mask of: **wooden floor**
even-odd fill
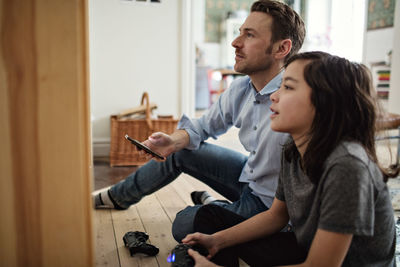
[[[174,182],[155,193],[146,197],[137,204],[124,211],[110,210],[95,210],[94,215],[96,243],[96,266],[171,266],[166,260],[170,252],[177,243],[173,238],[171,234],[171,226],[177,212],[192,204],[190,197],[190,192],[197,190],[207,190],[217,197],[223,198],[203,184],[192,178],[186,175],[180,175]],[[148,242],[159,247],[160,251],[156,257],[149,257],[142,255],[131,257],[128,250],[124,245],[122,239],[124,234],[129,231],[143,231],[148,233],[150,237]]]

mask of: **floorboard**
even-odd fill
[[[145,230],[149,234],[151,243],[157,245],[160,249],[159,253],[156,257],[159,266],[170,266],[170,263],[167,262],[167,258],[171,251],[178,243],[173,239],[172,235],[171,230],[172,223],[154,194],[152,194],[142,199],[136,206],[140,217],[143,223]]]
[[[121,267],[133,266],[154,267],[159,266],[157,261],[155,257],[150,257],[146,255],[142,254],[138,254],[131,258],[128,248],[124,246],[123,237],[127,232],[140,231],[144,232],[145,229],[136,207],[132,206],[127,210],[122,211],[114,210],[112,212],[112,217],[114,224],[113,224],[117,246],[118,254],[119,254]]]
[[[155,193],[156,196],[158,200],[171,222],[173,222],[178,212],[183,209],[189,204],[184,200],[182,198],[173,185],[173,184],[177,183],[175,181],[174,183],[161,189]],[[179,189],[178,189],[178,191],[184,191]],[[182,179],[181,177],[177,179]],[[184,194],[187,195],[187,193]]]
[[[95,210],[94,215],[95,241],[95,247],[96,257],[95,262],[97,267],[113,267],[120,266],[119,259],[118,251],[116,248],[116,241],[114,233],[113,222],[110,210]]]

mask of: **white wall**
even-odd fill
[[[366,32],[364,47],[364,54],[363,61],[368,67],[371,62],[385,61],[386,55],[393,47],[394,34],[393,27],[389,27],[391,28],[387,28],[372,30]]]
[[[400,1],[396,1],[395,14],[394,28],[393,33],[394,39],[393,46],[395,49],[393,50],[391,70],[390,95],[389,93],[389,106],[388,108],[389,112],[400,114]]]
[[[362,53],[364,32],[365,0],[308,0],[306,8],[307,9],[305,22],[307,31],[305,41],[301,51],[308,51],[319,50],[343,57],[353,61],[362,62]],[[342,6],[346,6],[345,10]]]
[[[390,89],[389,96],[389,101],[382,101],[382,105],[387,111],[400,114],[400,9],[400,4],[398,0],[396,3],[395,12],[394,27],[372,30],[366,32],[364,47],[363,63],[365,63],[369,67],[371,62],[387,61],[387,54],[391,49],[393,52],[392,57]]]
[[[142,92],[147,91],[150,96],[150,101],[158,104],[157,114],[165,114],[180,115],[180,78],[181,16],[181,1],[168,1],[164,0],[159,3],[139,3],[135,1],[117,0],[89,0],[89,33],[91,105],[92,119],[92,130],[95,156],[101,154],[108,154],[108,146],[110,135],[110,129],[109,122],[111,114],[115,114],[123,110],[139,105]],[[107,150],[100,150],[96,149],[102,147]]]
[[[306,37],[303,45],[301,51],[310,51],[319,50],[328,52],[331,45],[330,29],[331,17],[331,0],[310,0],[306,2],[306,16],[305,20],[306,32]]]
[[[365,11],[368,1],[362,0],[332,0],[331,26],[331,31],[332,45],[329,51],[333,54],[339,55],[353,61],[360,62],[362,61],[363,51],[362,52],[364,37]]]
[[[205,17],[206,5],[205,0],[194,0],[196,1],[192,1],[193,9],[195,12],[195,16],[193,16],[193,40],[196,44],[199,43],[203,43],[205,38]]]

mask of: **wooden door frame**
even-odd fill
[[[181,47],[181,53],[180,80],[181,87],[180,94],[180,114],[185,114],[190,117],[195,117],[195,45],[193,33],[194,31],[193,18],[196,11],[192,2],[194,0],[181,0]]]
[[[94,257],[92,223],[92,210],[90,194],[92,186],[92,168],[88,60],[88,9],[87,0],[64,1],[36,0],[29,1],[19,0],[0,0],[0,124],[2,128],[0,132],[0,200],[3,210],[0,220],[0,259],[3,266],[93,266]]]

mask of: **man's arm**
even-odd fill
[[[180,151],[180,150],[185,148],[189,144],[190,140],[189,134],[188,134],[186,130],[180,129],[176,130],[170,135],[170,136],[174,145],[174,152]]]
[[[217,102],[212,105],[200,118],[189,118],[184,113],[178,124],[178,128],[186,130],[190,137],[189,143],[185,148],[192,150],[197,150],[201,142],[211,138],[216,139],[221,135],[227,132],[228,129],[232,127],[235,120],[240,113],[240,109],[243,98],[244,92],[248,86],[248,82],[240,82],[240,78],[232,82],[229,88],[220,95]]]

